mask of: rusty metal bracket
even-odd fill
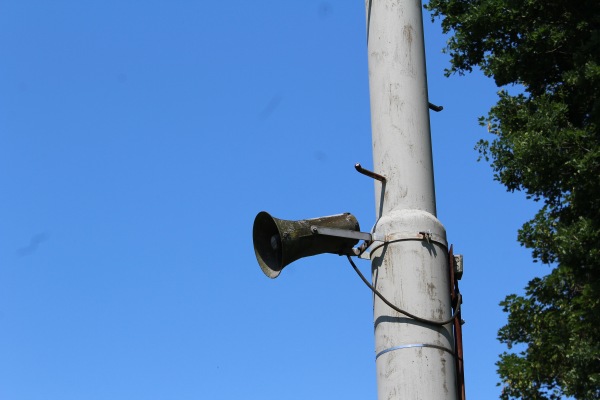
[[[427,231],[420,231],[419,234],[421,234],[423,238],[423,239],[427,241],[427,243],[431,243],[432,235],[431,229]]]
[[[454,255],[453,246],[451,246],[448,252],[450,287],[451,301],[456,310],[454,314],[456,318],[453,322],[454,340],[454,346],[456,353],[455,361],[457,392],[457,399],[462,400],[466,399],[465,391],[464,370],[463,340],[462,335],[462,327],[463,321],[460,306],[462,302],[462,297],[459,288],[456,273],[458,269],[455,264],[458,257]],[[462,256],[460,260],[462,265]]]
[[[364,175],[377,180],[383,183],[385,183],[387,180],[384,176],[368,170],[362,167],[360,163],[356,163],[358,164],[355,164],[355,169],[360,173]]]

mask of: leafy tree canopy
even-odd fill
[[[446,50],[452,60],[447,74],[471,72],[473,68],[479,68],[501,88],[498,102],[480,122],[493,135],[491,140],[481,140],[477,147],[482,157],[490,162],[495,178],[510,191],[523,191],[530,198],[541,203],[540,211],[519,230],[518,241],[532,251],[533,259],[552,266],[549,275],[530,281],[523,296],[509,295],[501,304],[508,317],[508,323],[498,332],[499,340],[510,348],[501,355],[497,364],[503,390],[501,398],[554,399],[569,396],[579,399],[600,399],[600,0],[430,0],[425,7],[432,12],[432,19],[440,18],[444,32],[451,34]],[[509,351],[513,344],[524,344],[525,351]],[[515,85],[519,94],[511,94],[505,88]]]

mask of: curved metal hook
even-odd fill
[[[363,168],[360,163],[356,163],[358,164],[355,164],[355,169],[360,173],[369,177],[377,180],[383,183],[384,183],[388,180],[383,176]]]
[[[428,103],[429,109],[430,109],[436,112],[439,112],[443,110],[443,106],[439,106],[435,105],[430,102]]]

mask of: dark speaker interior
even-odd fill
[[[280,234],[277,226],[273,218],[267,212],[261,212],[256,216],[253,228],[253,242],[255,251],[260,267],[267,276],[274,278],[279,275],[284,266],[282,264],[282,246]]]

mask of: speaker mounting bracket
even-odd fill
[[[370,253],[365,251],[375,242],[385,243],[385,238],[377,233],[371,233],[324,227],[311,225],[311,231],[315,234],[325,235],[339,237],[362,240],[364,241],[360,246],[352,249],[352,255],[365,259],[370,259]]]
[[[347,238],[351,239],[355,239],[367,241],[373,241],[372,234],[364,232],[333,228],[312,225],[310,230],[315,234]]]

